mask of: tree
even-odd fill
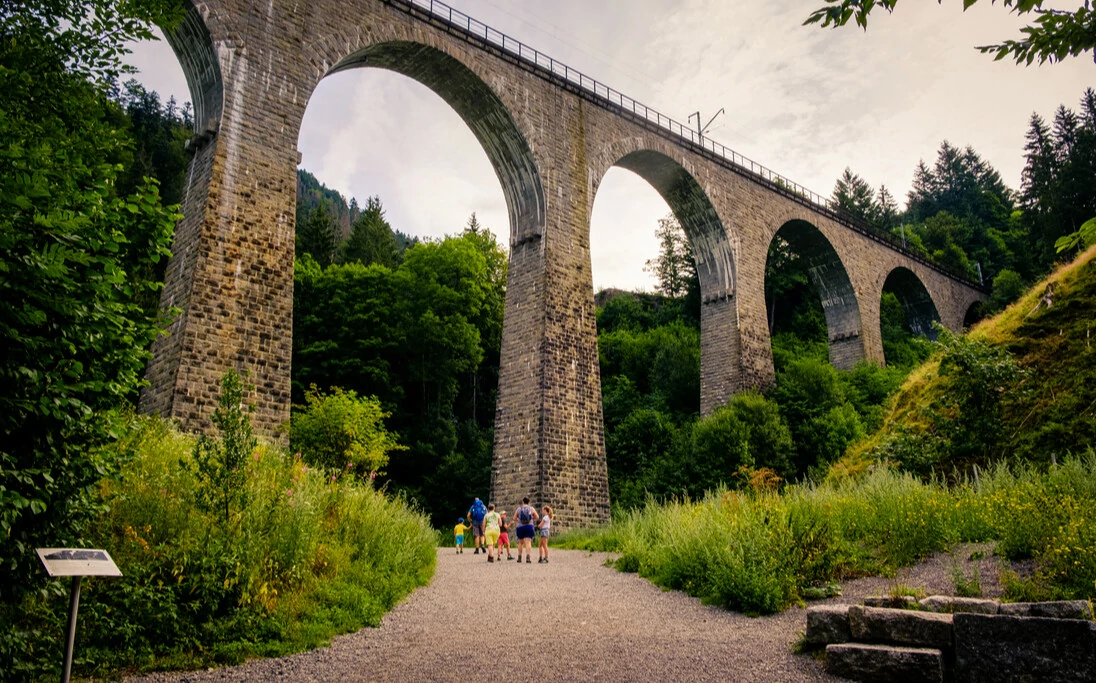
[[[389,223],[385,219],[379,196],[370,196],[367,201],[366,207],[352,225],[349,237],[339,248],[339,261],[343,263],[356,261],[364,265],[377,264],[392,268],[398,265],[401,257],[401,250]]]
[[[873,220],[879,210],[875,203],[871,186],[859,176],[846,167],[841,178],[836,181],[832,197],[833,203],[838,207],[854,217],[864,221]]]
[[[682,297],[687,293],[690,281],[696,279],[696,269],[691,250],[682,228],[673,215],[659,219],[656,232],[660,245],[659,257],[646,261],[645,270],[654,274],[658,282],[658,291],[669,297]]]
[[[110,86],[126,70],[120,61],[130,41],[153,39],[152,22],[170,24],[179,18],[177,5],[167,1],[54,0],[43,2],[7,2],[0,6],[0,153],[0,358],[0,519],[0,603],[13,604],[40,580],[40,569],[32,559],[34,546],[78,544],[87,522],[101,504],[94,485],[118,465],[103,454],[121,430],[120,414],[141,384],[149,347],[165,321],[141,308],[140,297],[161,285],[136,275],[129,265],[164,259],[177,214],[162,205],[155,182],[142,183],[128,196],[118,196],[116,159],[127,151],[114,104],[107,97]]]
[[[882,228],[888,231],[898,223],[898,207],[896,202],[891,194],[884,185],[881,185],[875,201],[875,205],[876,211],[874,219],[877,224]]]
[[[1068,56],[1078,56],[1096,48],[1096,14],[1093,10],[1092,0],[1081,0],[1081,6],[1073,12],[1055,9],[1043,9],[1043,0],[1002,0],[1002,7],[1010,7],[1017,15],[1036,14],[1034,21],[1020,31],[1025,36],[1018,40],[1006,40],[1001,43],[976,47],[981,52],[995,54],[995,61],[1011,56],[1019,64],[1031,65],[1037,58],[1040,63],[1061,61]],[[803,24],[821,23],[822,27],[838,27],[846,25],[853,18],[856,24],[866,30],[868,16],[877,6],[892,12],[898,0],[825,0],[829,6],[814,10]],[[978,0],[963,0],[964,11]]]
[[[295,253],[298,258],[306,254],[310,254],[321,267],[326,267],[333,263],[337,243],[338,231],[337,225],[328,212],[325,206],[322,202],[309,213],[303,224],[299,226],[296,234]]]

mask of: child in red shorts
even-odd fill
[[[513,560],[508,532],[510,526],[507,522],[505,512],[500,512],[500,533],[497,545],[499,559],[501,559],[501,551],[505,545],[507,552],[508,560]]]

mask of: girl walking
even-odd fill
[[[550,506],[545,505],[543,508],[543,514],[540,519],[538,527],[539,545],[539,552],[540,558],[537,563],[548,563],[548,540],[550,536],[551,520],[552,511]]]
[[[514,560],[511,551],[511,546],[508,533],[511,525],[506,520],[506,512],[500,512],[500,533],[497,546],[498,552],[498,559],[501,560],[501,552],[504,546],[507,550],[508,560]]]

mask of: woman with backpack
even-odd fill
[[[526,550],[526,563],[531,563],[531,545],[535,534],[534,525],[539,516],[535,509],[529,505],[529,497],[524,497],[521,505],[516,511],[514,517],[516,521],[516,532],[518,540],[518,561],[520,565],[522,554],[522,548]]]

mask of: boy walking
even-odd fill
[[[457,554],[463,554],[464,533],[470,528],[464,524],[465,519],[462,516],[458,521],[454,528],[455,544]]]

